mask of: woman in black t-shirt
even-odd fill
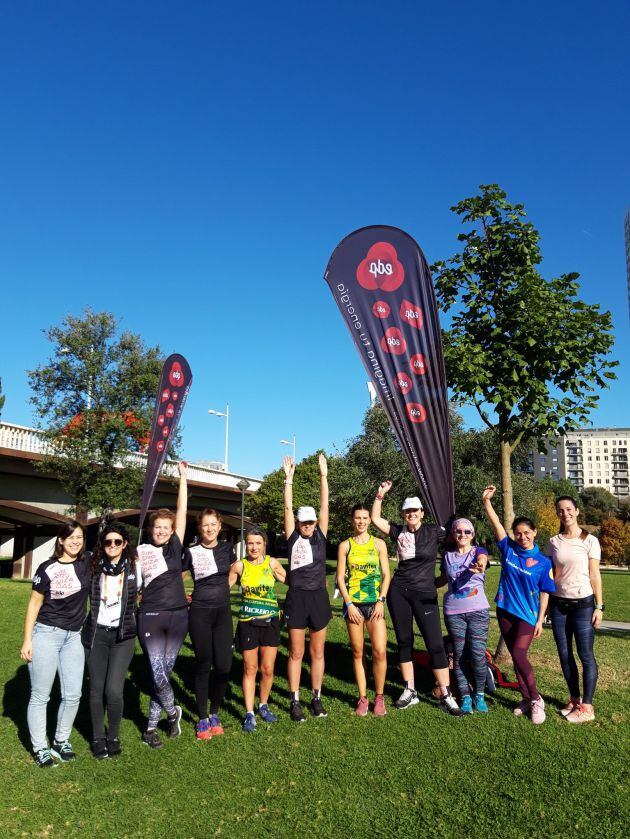
[[[195,691],[199,719],[195,727],[197,739],[204,740],[224,733],[218,714],[225,695],[232,664],[233,629],[230,606],[229,575],[230,567],[236,558],[233,546],[227,542],[218,540],[222,525],[221,515],[215,509],[204,509],[197,517],[199,542],[186,550],[184,565],[195,581],[189,615],[189,629],[196,660]],[[209,690],[210,669],[214,672]],[[210,692],[210,716],[207,706]]]
[[[167,713],[168,738],[176,738],[181,732],[180,724],[182,709],[176,704],[170,678],[178,654],[188,631],[188,606],[182,577],[183,567],[183,542],[186,527],[187,497],[186,464],[182,461],[179,465],[179,487],[176,514],[164,508],[155,511],[149,518],[150,543],[138,545],[138,561],[142,577],[142,598],[138,614],[138,635],[150,668],[153,684],[147,729],[142,736],[143,742],[152,748],[161,748],[163,743],[156,731],[162,710]]]
[[[405,709],[419,702],[415,686],[413,661],[414,617],[431,659],[431,666],[441,694],[440,704],[443,709],[456,717],[462,714],[450,691],[448,660],[444,645],[435,583],[437,552],[444,538],[444,529],[438,525],[423,525],[424,510],[418,497],[405,498],[402,509],[405,525],[391,524],[382,517],[382,501],[392,485],[392,481],[384,481],[380,485],[372,506],[372,521],[380,531],[394,540],[397,548],[398,566],[393,576],[387,597],[387,601],[398,644],[400,666],[405,688],[395,704],[398,709]]]
[[[31,681],[31,693],[27,714],[28,725],[36,763],[43,768],[54,766],[54,757],[65,762],[75,758],[69,739],[80,701],[85,658],[80,633],[86,614],[86,607],[91,575],[89,554],[84,553],[85,535],[82,525],[74,519],[61,526],[57,536],[53,556],[39,565],[33,577],[33,588],[27,610],[20,657],[27,662]],[[46,711],[56,673],[60,675],[61,697],[53,746],[49,749],[46,734]]]

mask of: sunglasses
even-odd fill
[[[299,523],[303,525],[304,526],[313,526],[317,523],[314,521],[303,521]]]
[[[414,513],[418,513],[420,510],[420,508],[409,508],[404,511],[405,516],[406,515],[412,514]]]
[[[459,530],[459,529],[455,531],[456,535],[472,535],[473,531],[468,529],[464,530]]]
[[[105,539],[103,543],[105,547],[111,547],[115,546],[117,547],[122,545],[124,540],[121,538],[114,538],[110,539]]]

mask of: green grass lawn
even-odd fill
[[[510,713],[518,694],[501,690],[492,701],[489,717],[449,718],[428,699],[406,712],[396,712],[391,706],[400,689],[394,647],[392,643],[386,693],[388,717],[359,719],[351,714],[356,697],[340,601],[333,601],[334,616],[330,625],[324,698],[330,716],[298,726],[289,721],[285,644],[280,649],[272,705],[281,718],[275,727],[261,724],[254,735],[242,735],[241,664],[237,655],[223,719],[227,733],[204,744],[194,741],[193,656],[187,640],[176,666],[175,690],[184,711],[182,736],[155,753],[139,742],[148,704],[149,682],[140,650],[132,661],[122,732],[124,754],[117,760],[97,762],[89,755],[89,718],[83,701],[72,739],[79,759],[46,772],[36,767],[27,749],[26,708],[29,692],[27,669],[18,656],[30,585],[0,579],[1,676],[3,684],[3,713],[0,719],[0,836],[188,837],[361,836],[412,837],[494,836],[499,837],[627,837],[629,743],[628,732],[630,638],[598,636],[596,652],[601,671],[594,724],[571,727],[556,714],[566,695],[549,629],[534,647],[533,658],[548,710],[547,722],[538,728]],[[418,671],[420,686],[429,689],[432,679]],[[491,646],[498,634],[493,621]]]

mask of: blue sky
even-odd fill
[[[189,459],[223,459],[224,423],[206,412],[231,402],[230,468],[257,476],[271,470],[287,450],[278,440],[296,433],[299,458],[322,446],[331,452],[357,433],[368,401],[364,371],[322,276],[337,241],[359,226],[382,223],[402,227],[417,239],[431,262],[455,252],[458,222],[448,208],[483,183],[500,182],[512,201],[522,201],[542,234],[543,274],[580,271],[583,298],[613,310],[620,377],[592,417],[595,425],[629,425],[630,350],[622,220],[630,204],[630,52],[627,48],[630,14],[628,2],[507,4],[498,2],[433,4],[341,2],[312,5],[196,2],[60,3],[3,4],[0,14],[0,75],[3,79],[0,229],[0,275],[4,308],[0,373],[6,398],[3,420],[32,424],[26,372],[48,356],[42,330],[86,306],[117,313],[124,327],[189,359],[195,377],[184,417],[184,450]]]

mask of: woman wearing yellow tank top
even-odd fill
[[[369,530],[371,519],[369,510],[362,504],[356,504],[352,511],[353,536],[341,543],[338,550],[337,584],[344,601],[344,611],[353,657],[353,664],[359,695],[355,713],[360,716],[368,715],[367,683],[364,662],[364,627],[368,632],[372,649],[373,674],[375,685],[374,716],[384,716],[386,711],[383,693],[387,668],[386,656],[387,632],[384,617],[384,605],[390,581],[390,568],[385,541],[370,535]],[[346,569],[349,575],[346,583]]]
[[[260,665],[261,674],[258,713],[263,721],[269,723],[277,722],[277,717],[270,710],[267,703],[273,683],[276,656],[280,638],[279,613],[278,602],[274,592],[275,581],[285,582],[286,572],[277,559],[266,555],[266,534],[260,528],[253,528],[246,534],[246,556],[232,564],[229,580],[231,586],[240,578],[242,593],[242,599],[236,636],[236,645],[243,657],[243,676],[242,683],[246,714],[243,726],[243,732],[252,733],[256,728],[254,705],[257,673]]]

